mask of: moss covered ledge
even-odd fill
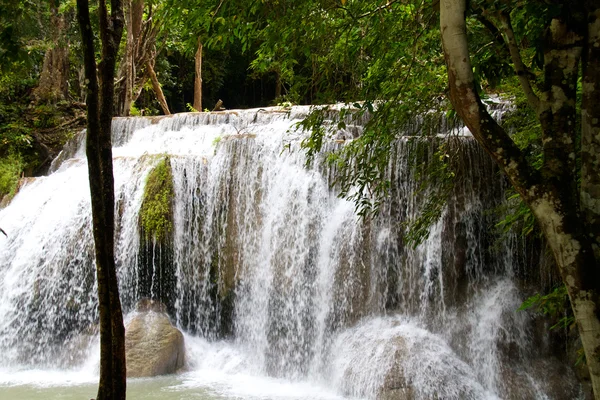
[[[174,190],[171,166],[169,157],[164,156],[148,175],[146,182],[143,199],[140,211],[139,219],[142,230],[145,235],[152,238],[157,242],[161,242],[170,237],[173,230],[173,208],[172,204],[174,196]]]

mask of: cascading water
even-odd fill
[[[179,390],[208,391],[204,398],[315,398],[422,399],[571,398],[581,391],[569,368],[533,346],[539,341],[527,314],[515,311],[524,298],[519,278],[519,248],[511,238],[498,239],[491,228],[495,221],[489,210],[499,205],[505,185],[493,163],[467,134],[453,140],[459,172],[447,206],[424,243],[413,249],[402,240],[405,223],[417,216],[428,193],[420,188],[411,164],[417,151],[431,154],[436,144],[407,138],[396,141],[387,173],[392,184],[391,195],[378,216],[364,220],[355,215],[354,204],[339,198],[330,186],[331,171],[321,162],[308,169],[299,144],[303,136],[294,126],[310,109],[296,106],[286,113],[276,109],[176,115],[172,117],[115,119],[113,124],[117,229],[116,255],[125,313],[142,297],[153,297],[164,302],[174,323],[186,334],[187,372],[165,385],[176,389],[165,398],[177,398]],[[0,211],[0,224],[10,235],[0,241],[0,393],[23,383],[22,371],[84,371],[92,380],[97,356],[96,328],[97,316],[87,167],[80,144],[65,152],[51,174],[24,186],[8,207]],[[173,186],[169,236],[158,241],[141,228],[140,217],[146,179],[160,160],[168,160]],[[353,137],[361,126],[351,126],[338,133],[341,140]],[[562,377],[564,384],[559,392],[554,389],[548,370]]]

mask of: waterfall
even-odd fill
[[[270,382],[267,386],[292,384],[309,398],[427,399],[570,398],[581,390],[572,371],[547,348],[539,349],[542,339],[529,314],[516,311],[526,295],[521,271],[537,270],[539,260],[523,257],[523,247],[514,236],[500,236],[493,230],[497,218],[489,211],[501,205],[506,184],[497,168],[466,131],[451,141],[458,176],[439,221],[431,226],[427,239],[415,248],[404,242],[405,224],[417,217],[430,193],[419,184],[414,158],[427,165],[441,140],[398,139],[391,150],[387,176],[391,184],[390,195],[376,216],[364,219],[356,215],[354,203],[339,197],[332,180],[333,172],[322,160],[307,167],[300,143],[305,134],[295,128],[310,108],[297,106],[285,111],[277,108],[140,118],[116,118],[113,123],[117,265],[124,313],[129,313],[140,298],[151,297],[164,302],[173,322],[186,335],[188,374],[184,385],[215,373],[227,376],[250,376]],[[26,184],[0,214],[0,224],[9,237],[0,237],[0,391],[16,370],[94,370],[98,318],[87,166],[81,137],[54,162],[51,174]],[[173,186],[168,235],[158,240],[143,229],[140,218],[146,182],[154,167],[167,159]],[[361,132],[361,126],[348,126],[339,136],[348,139]],[[558,375],[564,380],[562,394],[553,393],[551,382]],[[253,398],[261,395],[239,393],[230,387],[227,396]],[[314,392],[313,383],[330,392]],[[440,135],[449,127],[440,123]],[[265,396],[280,398],[276,391]]]

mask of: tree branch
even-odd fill
[[[151,63],[147,61],[146,67],[149,74],[156,97],[165,115],[171,115],[170,111],[168,107],[167,102],[162,91],[161,87],[155,72]]]
[[[385,9],[388,8],[395,3],[399,1],[397,0],[389,0],[387,3],[380,6],[368,12],[362,14],[356,17],[356,19],[360,19],[369,16]]]
[[[494,23],[481,13],[477,13],[476,16],[477,20],[486,28],[487,28],[490,33],[494,39],[495,42],[501,47],[503,52],[505,52],[507,56],[510,54],[508,46],[505,41],[500,30],[496,27]]]
[[[521,86],[527,98],[530,107],[539,115],[540,111],[540,100],[533,90],[529,78],[529,72],[524,65],[511,23],[510,16],[507,12],[500,12],[498,17],[501,23],[502,30],[506,36],[508,48],[514,67],[515,72],[519,80]]]
[[[216,16],[224,2],[224,0],[221,0],[216,9],[214,12],[214,13],[212,17],[214,19],[215,15]]]

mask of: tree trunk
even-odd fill
[[[588,41],[583,63],[582,136],[581,157],[582,161],[581,174],[581,195],[580,200],[583,213],[588,224],[588,231],[598,233],[592,238],[596,259],[600,260],[600,116],[600,8],[594,0],[589,0]]]
[[[68,98],[68,77],[69,73],[68,50],[66,43],[64,17],[58,13],[58,0],[50,0],[50,7],[51,13],[50,24],[51,26],[53,46],[46,51],[39,83],[38,86],[34,92],[34,96],[37,102],[49,101],[53,103]]]
[[[537,173],[525,160],[524,156],[504,130],[492,119],[483,105],[476,91],[469,55],[466,31],[466,0],[440,0],[440,26],[449,79],[450,98],[456,110],[476,139],[500,166],[523,199],[532,210],[553,252],[563,281],[567,288],[585,352],[595,397],[600,400],[600,316],[599,303],[600,283],[597,259],[594,255],[590,239],[594,231],[586,231],[586,225],[578,211],[575,167],[574,141],[575,86],[578,62],[583,36],[578,32],[583,24],[574,18],[554,19],[548,34],[545,55],[545,87],[540,106],[540,118],[544,132],[544,146],[545,164],[541,174]],[[561,58],[566,63],[562,69],[557,61]],[[561,153],[553,141],[563,145]],[[592,197],[599,202],[598,192]],[[600,114],[593,114],[593,118],[600,118]],[[592,26],[597,21],[590,19]]]
[[[97,400],[124,400],[126,396],[126,373],[124,329],[114,257],[114,185],[112,159],[111,126],[114,109],[114,82],[116,58],[123,27],[122,4],[120,0],[112,0],[110,17],[104,0],[100,0],[98,9],[99,13],[100,37],[102,45],[101,62],[96,66],[93,34],[90,21],[88,0],[77,0],[77,15],[81,33],[87,89],[87,129],[86,152],[88,164],[92,209],[100,322],[100,376]]]
[[[151,64],[147,63],[146,67],[150,77],[155,94],[164,114],[169,115],[171,114],[165,97],[155,72]]]
[[[199,37],[198,42],[198,47],[197,51],[195,55],[195,71],[194,94],[194,102],[193,107],[196,111],[201,112],[202,110],[202,55],[203,47],[202,43]]]
[[[146,66],[149,62],[153,66],[157,55],[155,47],[156,38],[162,25],[159,20],[153,17],[153,2],[148,3],[147,9],[144,0],[129,0],[127,11],[127,47],[120,64],[117,81],[118,85],[116,92],[117,115],[128,115],[132,104],[136,101],[143,89],[143,85],[151,78]],[[147,12],[145,20],[144,13],[145,8]]]
[[[134,32],[134,26],[140,25],[134,21],[135,17],[133,13],[133,7],[132,0],[125,0],[126,45],[123,58],[119,66],[118,79],[118,83],[116,99],[116,115],[121,116],[128,116],[130,113],[133,95],[133,89],[135,74],[134,55],[136,50]]]
[[[144,0],[132,0],[130,5],[131,9],[131,16],[132,18],[131,23],[131,27],[132,33],[134,40],[138,40],[141,37],[143,21],[143,13],[145,5]],[[140,46],[136,46],[136,48]]]
[[[600,80],[600,5],[594,0],[589,0],[588,5],[588,42],[584,53],[583,78],[581,158],[581,179],[580,200],[582,213],[590,239],[596,262],[595,268],[600,268],[600,180]],[[589,333],[582,337],[586,351],[586,357],[596,398],[600,398],[600,352],[600,344],[598,338],[600,334],[600,324],[597,319],[600,312],[598,298],[600,291],[596,286],[595,292],[590,293],[590,299],[580,306],[588,315],[587,320],[579,322],[580,330],[584,329]],[[597,275],[594,282],[598,283]]]

